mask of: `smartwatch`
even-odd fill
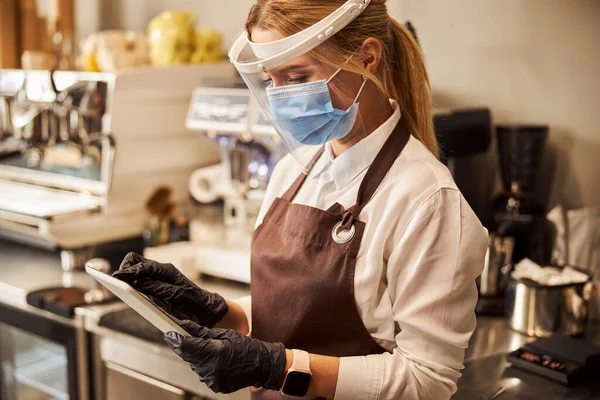
[[[306,396],[311,380],[312,374],[310,368],[310,358],[308,352],[294,349],[292,351],[294,356],[292,364],[287,373],[282,386],[281,390],[281,394],[298,397]]]

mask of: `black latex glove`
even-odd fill
[[[211,329],[203,327],[191,321],[183,321],[182,327],[193,336],[187,337],[175,332],[166,332],[165,340],[175,353],[185,361],[191,364],[191,368],[209,388],[218,393],[230,393],[251,386],[279,391],[286,363],[285,346],[281,343],[268,343],[241,334],[235,331],[215,328]]]
[[[209,292],[199,287],[187,278],[172,264],[159,262],[147,259],[134,252],[130,252],[126,255],[121,264],[119,270],[113,273],[114,277],[126,282],[140,292],[151,298],[154,303],[168,313],[181,320],[190,320],[207,327],[212,327],[222,319],[228,311],[228,306],[224,298],[217,294]]]

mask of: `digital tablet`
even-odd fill
[[[86,272],[143,317],[162,332],[174,331],[186,336],[190,336],[183,328],[166,313],[147,298],[128,284],[120,280],[86,265]]]

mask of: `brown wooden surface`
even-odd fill
[[[19,24],[17,0],[0,0],[0,68],[18,68],[20,65],[20,57],[18,27]]]
[[[74,68],[75,38],[75,9],[74,0],[59,0],[60,20],[59,28],[63,35],[63,50],[60,68],[69,70]]]
[[[53,47],[50,35],[48,33],[48,28],[47,21],[46,17],[42,16],[38,16],[37,19],[38,23],[37,24],[37,31],[36,31],[38,38],[38,50],[49,53],[53,53]]]
[[[70,69],[73,67],[74,37],[75,24],[74,19],[74,0],[49,0],[49,5],[47,18],[48,34],[52,39],[56,33],[60,33],[60,43],[53,43],[53,52],[58,58],[58,69]]]
[[[73,34],[75,26],[74,19],[74,0],[53,0],[56,4],[56,13],[58,17],[58,28],[61,32]]]
[[[22,52],[27,50],[32,51],[41,50],[38,32],[40,28],[37,16],[36,0],[19,0],[20,12],[20,46],[19,57],[21,56]]]

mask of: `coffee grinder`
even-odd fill
[[[535,195],[535,188],[538,180],[541,161],[548,134],[548,125],[498,125],[496,129],[499,161],[503,190],[493,201],[494,231],[490,235],[491,241],[479,286],[479,300],[477,306],[478,313],[498,315],[503,314],[506,277],[513,265],[526,257],[541,265],[548,265],[550,257],[551,246],[548,245],[549,231],[543,205]]]
[[[495,198],[493,208],[496,228],[501,235],[513,237],[515,242],[512,260],[516,263],[526,257],[541,265],[547,265],[551,259],[544,241],[547,233],[547,223],[544,206],[534,193],[539,176],[541,162],[548,134],[548,126],[542,125],[502,125],[496,127],[499,160],[504,191]]]

